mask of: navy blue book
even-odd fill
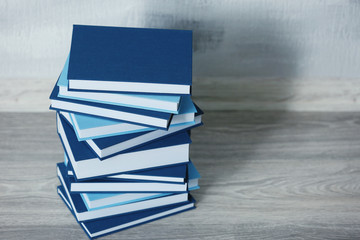
[[[192,162],[188,162],[187,164],[179,164],[162,167],[148,169],[119,174],[102,177],[98,177],[101,178],[117,179],[134,180],[150,181],[157,182],[172,182],[181,183],[185,182],[188,165]],[[67,174],[74,177],[77,181],[79,181],[75,176],[71,164],[68,160],[65,153],[65,160],[64,162],[67,168],[68,173]]]
[[[99,237],[116,232],[140,225],[149,222],[169,216],[189,210],[195,208],[195,200],[189,195],[189,201],[177,204],[174,204],[161,207],[154,208],[142,211],[135,212],[128,214],[122,214],[104,218],[93,220],[78,222],[85,232],[90,239]],[[59,195],[69,209],[76,218],[76,216],[64,189],[62,186],[58,186],[57,190]]]
[[[150,94],[119,93],[90,92],[81,90],[79,91],[74,90],[68,91],[68,81],[67,77],[68,73],[69,58],[67,58],[65,65],[57,83],[59,87],[59,97],[96,102],[100,102],[110,104],[138,108],[171,113],[178,114],[179,107],[180,103],[182,97],[178,95]]]
[[[201,119],[201,115],[195,116],[195,122],[191,124],[186,125],[182,125],[171,127],[167,131],[161,129],[153,131],[147,132],[140,132],[123,135],[119,135],[95,139],[90,139],[84,140],[88,145],[97,155],[101,159],[105,159],[110,156],[112,156],[123,153],[124,151],[128,151],[161,139],[183,131],[186,131],[202,125]]]
[[[69,63],[68,75],[69,83],[69,89],[100,91],[136,92],[151,93],[176,94],[190,94],[190,87],[192,83],[192,31],[184,30],[150,29],[95,26],[74,25],[73,30]]]
[[[164,130],[160,129],[152,131],[142,132],[138,132],[113,136],[109,136],[100,138],[92,139],[86,139],[85,141],[88,145],[96,154],[100,159],[106,159],[107,157],[122,153],[122,152],[134,149],[165,137],[178,133],[182,131],[186,131],[199,126],[203,125],[201,118],[203,113],[200,108],[196,106],[197,110],[195,114],[195,121],[192,123],[184,125],[170,126],[168,130]],[[76,134],[76,128],[69,118],[64,113],[60,112],[65,118],[73,127]],[[77,134],[78,140],[79,138]]]
[[[58,96],[59,92],[59,88],[56,84],[50,96],[51,102],[50,109],[59,110],[70,112],[80,113],[103,117],[114,119],[141,125],[154,127],[158,128],[167,129],[169,125],[172,115],[171,113],[153,111],[149,110],[127,107],[87,101],[62,98]]]
[[[120,135],[124,135],[132,133],[141,132],[146,132],[153,131],[158,129],[153,127],[143,126],[113,119],[90,115],[77,113],[72,113],[61,111],[60,112],[73,126],[77,136],[79,140],[93,139],[111,136]],[[183,96],[182,99],[179,110],[179,114],[174,114],[171,119],[168,131],[172,131],[171,127],[172,128],[176,126],[193,124],[195,120],[195,115],[197,112],[195,105],[189,96]]]
[[[132,202],[148,200],[148,199],[160,197],[171,194],[166,192],[159,193],[153,192],[155,193],[144,192],[140,193],[126,192],[122,193],[114,192],[95,192],[91,193],[81,192],[81,196],[89,211],[90,210],[102,207],[107,207],[115,205],[127,204]],[[188,191],[192,191],[200,188],[198,182],[200,175],[193,164],[190,161],[188,164],[188,176],[187,180],[188,184]],[[68,170],[67,176],[72,176],[72,172]],[[73,182],[73,181],[70,177],[70,181]]]
[[[176,164],[187,163],[189,160],[189,147],[191,140],[187,132],[182,132],[140,147],[133,151],[125,152],[121,154],[110,157],[105,160],[101,161],[92,150],[88,147],[86,143],[78,140],[74,131],[69,124],[61,115],[57,114],[57,129],[66,154],[72,165],[76,178],[81,180],[103,176],[153,168]]]
[[[107,217],[119,214],[124,214],[159,207],[186,202],[188,201],[188,193],[175,193],[161,197],[127,204],[115,205],[110,207],[88,210],[88,209],[81,196],[80,193],[76,193],[70,192],[70,188],[71,184],[68,177],[62,175],[62,172],[57,168],[57,174],[62,186],[64,187],[65,193],[74,212],[75,216],[78,221],[84,221],[101,218]]]
[[[137,193],[160,193],[165,192],[169,193],[182,192],[187,192],[187,183],[180,183],[158,182],[150,181],[132,180],[113,178],[98,178],[85,181],[77,181],[73,176],[69,176],[67,172],[67,168],[64,163],[58,163],[57,166],[58,171],[62,174],[63,177],[67,177],[70,183],[70,192],[88,193],[103,192],[115,192],[122,193],[120,192]]]

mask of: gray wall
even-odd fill
[[[185,29],[193,29],[194,35],[194,98],[206,109],[270,110],[323,111],[354,111],[359,109],[358,99],[360,92],[358,85],[358,79],[360,75],[360,1],[287,0],[191,1],[136,0],[132,1],[9,1],[0,0],[0,79],[2,86],[0,93],[0,111],[46,111],[48,103],[47,97],[63,65],[70,46],[72,24],[84,24]]]

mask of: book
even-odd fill
[[[133,124],[117,120],[95,116],[88,115],[68,112],[62,111],[58,111],[73,127],[77,137],[79,141],[83,141],[83,140],[100,138],[118,135],[131,134],[131,133],[146,132],[157,130],[153,127],[147,127],[140,125]]]
[[[188,193],[175,193],[161,197],[138,202],[131,203],[123,205],[118,205],[110,207],[90,210],[86,208],[85,204],[80,195],[80,193],[73,193],[69,191],[70,183],[68,178],[64,177],[58,169],[57,174],[69,202],[74,212],[75,217],[79,221],[83,221],[95,219],[102,218],[119,214],[122,214],[139,211],[163,206],[186,202],[188,201]]]
[[[150,29],[94,26],[74,25],[73,29],[68,72],[69,88],[74,90],[79,89],[85,90],[102,91],[138,92],[149,93],[178,94],[190,94],[190,87],[192,83],[192,32],[187,30]]]
[[[75,113],[71,113],[60,111],[60,112],[73,126],[77,136],[79,140],[93,139],[118,135],[122,135],[126,134],[158,130],[153,127],[147,127],[139,125],[128,123],[122,121],[101,117],[81,114]],[[170,122],[170,127],[193,124],[195,120],[195,116],[201,115],[201,110],[194,105],[190,97],[186,97],[181,103],[179,114],[174,114]]]
[[[153,111],[113,105],[100,103],[96,102],[91,102],[79,100],[70,99],[66,98],[61,98],[58,96],[59,92],[59,88],[56,84],[50,96],[51,102],[50,109],[59,111],[64,111],[80,113],[103,117],[119,120],[130,123],[159,128],[167,129],[170,123],[171,118],[172,114],[163,112]]]
[[[101,178],[93,179],[85,181],[77,181],[74,177],[67,175],[67,169],[64,163],[57,163],[57,170],[61,173],[63,177],[67,177],[69,182],[71,192],[131,192],[136,193],[144,192],[149,193],[154,192],[158,193],[165,192],[187,192],[187,183],[178,183],[158,182],[135,180],[129,180],[114,178]]]
[[[90,139],[84,140],[88,145],[96,154],[100,159],[104,159],[110,156],[120,154],[125,151],[133,149],[163,138],[177,133],[183,131],[189,130],[196,127],[202,125],[201,119],[201,115],[196,117],[195,118],[195,122],[191,124],[186,125],[182,125],[171,127],[167,130],[156,130],[148,132],[142,132],[101,138],[95,139]]]
[[[112,205],[125,204],[131,202],[139,201],[158,197],[165,196],[161,194],[170,194],[168,193],[81,193],[81,197],[82,197],[88,209],[103,207]],[[191,161],[188,164],[188,191],[191,191],[199,189],[198,180],[200,177],[200,175]]]
[[[88,210],[90,210],[107,207],[119,205],[124,205],[130,203],[148,200],[150,199],[157,198],[169,195],[172,193],[110,193],[106,192],[104,193],[79,193],[82,198]]]
[[[134,151],[120,154],[102,161],[98,158],[94,152],[89,148],[85,142],[78,141],[72,127],[57,113],[57,127],[61,142],[74,170],[74,174],[77,179],[85,179],[108,175],[113,175],[142,169],[146,169],[176,164],[185,163],[189,161],[189,145],[191,141],[187,133],[183,132],[177,134],[155,142],[151,143],[139,148]]]
[[[135,171],[128,173],[117,174],[103,177],[104,178],[116,179],[139,180],[147,181],[166,182],[176,182],[181,183],[185,182],[187,175],[187,164],[177,164],[168,166]],[[71,164],[68,160],[66,154],[64,154],[64,163],[67,167],[67,171],[69,176],[74,176],[73,170]]]
[[[195,207],[195,201],[190,195],[189,201],[181,203],[154,208],[142,211],[135,212],[130,214],[122,214],[100,219],[78,222],[90,239],[96,238],[132,227],[159,219],[179,213],[196,208]],[[76,218],[75,214],[71,205],[62,186],[59,186],[57,189],[59,195],[65,204],[75,217]]]
[[[196,190],[200,188],[198,182],[201,177],[194,164],[190,161],[187,166],[188,178],[188,189],[189,191]]]
[[[98,102],[108,104],[151,110],[171,113],[178,114],[180,104],[181,96],[177,95],[149,94],[110,93],[85,91],[77,91],[75,90],[69,91],[68,86],[68,79],[67,79],[69,60],[69,56],[61,73],[57,84],[59,87],[59,97],[64,98],[94,102]]]

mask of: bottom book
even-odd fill
[[[78,222],[84,230],[90,239],[96,238],[102,236],[119,231],[142,224],[149,222],[172,215],[189,210],[195,208],[195,200],[190,196],[189,202],[187,202],[149,209],[128,214],[121,214],[105,218],[97,219],[96,220],[82,221]],[[58,186],[58,193],[66,205],[72,213],[75,216],[71,205],[68,200],[66,192],[62,186]]]

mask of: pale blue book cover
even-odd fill
[[[80,130],[85,129],[99,127],[107,126],[124,123],[120,121],[111,119],[81,114],[75,113],[71,115],[76,119],[72,119],[77,121],[77,123]],[[190,96],[186,96],[182,99],[180,107],[179,114],[194,113],[198,112],[197,111],[194,104],[193,103]],[[156,128],[150,128],[150,127],[146,129],[149,130],[153,130]]]

